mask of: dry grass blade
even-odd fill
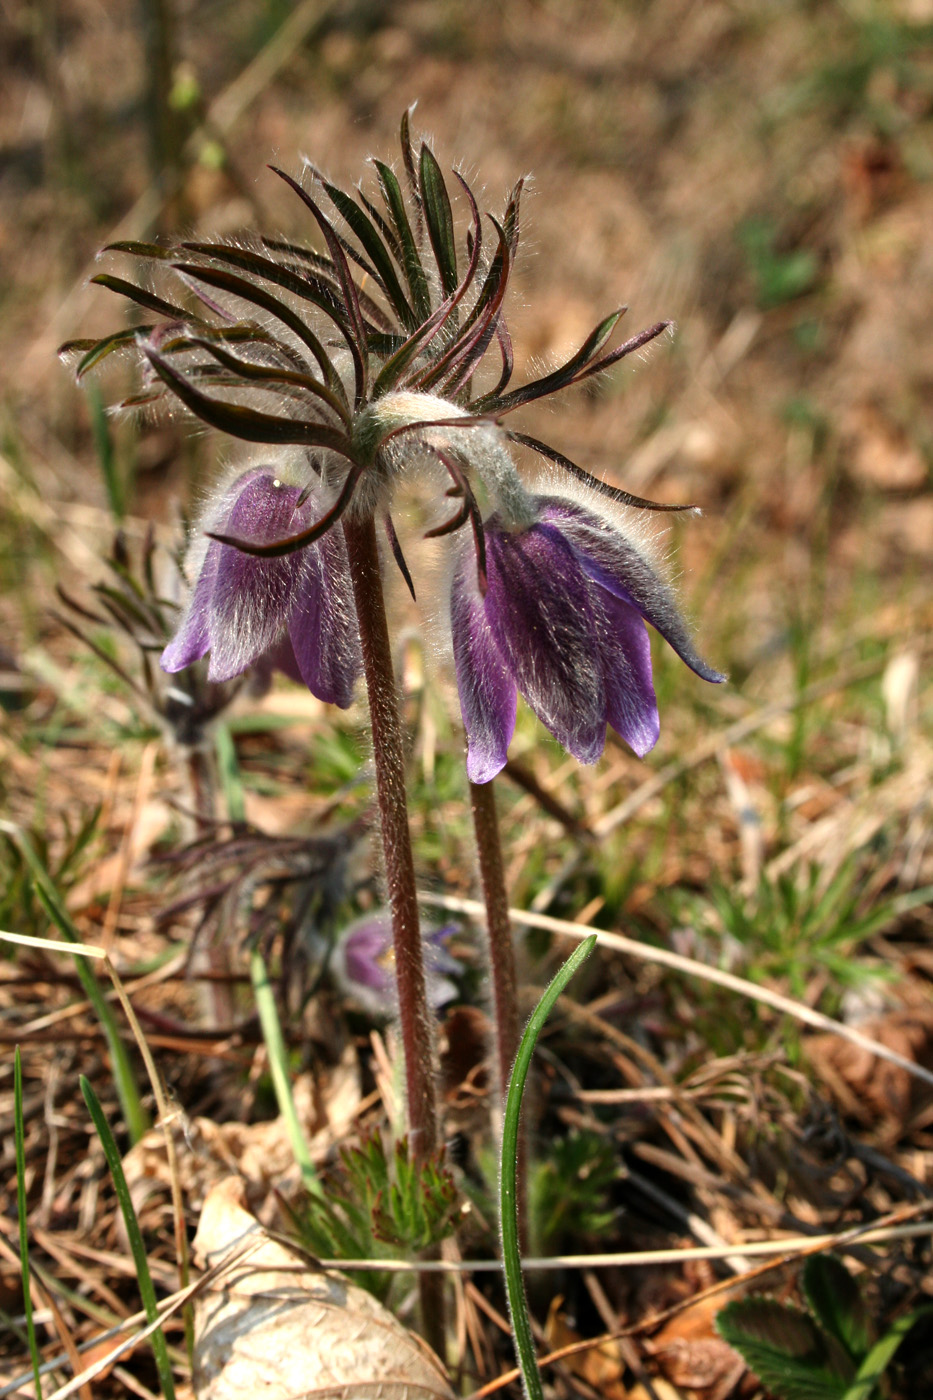
[[[859,1227],[831,1236],[804,1239],[798,1248],[789,1253],[787,1247],[794,1241],[784,1241],[782,1250],[776,1257],[743,1275],[722,1280],[686,1298],[672,1306],[616,1331],[565,1346],[539,1358],[541,1367],[555,1364],[571,1356],[595,1349],[608,1341],[630,1337],[652,1331],[663,1323],[713,1297],[742,1288],[768,1273],[830,1249],[839,1249],[891,1230],[889,1238],[902,1237],[900,1231],[916,1229],[928,1236],[931,1228],[928,1224],[918,1227],[900,1226],[893,1224],[930,1209],[929,1201],[918,1205],[891,1212],[884,1221],[873,1227]],[[465,1400],[484,1400],[519,1378],[517,1368],[504,1373],[469,1395]],[[684,1252],[679,1250],[678,1257],[683,1258]]]
[[[509,916],[515,924],[570,936],[580,941],[595,933],[603,945],[643,961],[668,967],[685,975],[709,982],[776,1010],[816,1029],[834,1034],[933,1086],[933,1072],[847,1025],[812,1009],[804,1003],[724,971],[666,949],[651,946],[620,934],[536,913],[510,909]],[[482,919],[486,909],[479,901],[424,893],[420,897],[424,904]]]
[[[190,1304],[202,1291],[217,1280],[224,1272],[247,1259],[263,1242],[259,1239],[253,1239],[209,1270],[191,1285],[175,1294],[172,1298],[160,1302],[158,1318],[128,1338],[111,1352],[94,1363],[50,1395],[44,1400],[64,1400],[108,1369],[121,1357],[133,1351],[142,1342],[146,1340],[173,1315]],[[113,1329],[109,1335],[114,1335],[139,1321],[145,1314],[137,1314],[118,1328]],[[21,1377],[0,1390],[0,1400],[22,1384]],[[103,1338],[98,1337],[90,1344],[97,1348]]]
[[[739,1251],[750,1258],[793,1257],[809,1252],[834,1249],[856,1238],[860,1244],[870,1245],[933,1238],[933,1221],[920,1224],[870,1227],[838,1234],[798,1235],[769,1240],[757,1240],[732,1244],[686,1246],[633,1251],[522,1257],[522,1269],[531,1273],[567,1269],[655,1267],[659,1264],[707,1261],[727,1261],[736,1257]],[[314,1261],[322,1268],[403,1274],[428,1272],[454,1275],[499,1272],[502,1264],[497,1260],[477,1259],[420,1261],[383,1259],[318,1259]],[[925,1201],[907,1209],[910,1215],[933,1210],[933,1204]]]

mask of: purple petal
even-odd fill
[[[650,642],[643,619],[632,605],[601,590],[600,600],[606,617],[606,626],[600,637],[606,693],[608,723],[639,757],[643,757],[654,747],[660,732],[659,714],[652,679]]]
[[[351,931],[343,943],[343,952],[345,972],[350,982],[371,990],[380,992],[388,990],[392,980],[384,965],[391,960],[392,948],[392,930],[388,919],[380,917],[359,925]]]
[[[391,920],[389,914],[375,913],[350,926],[338,937],[331,966],[337,981],[357,1003],[374,1016],[387,1016],[397,1012],[397,990],[394,972],[394,956]],[[424,931],[423,942],[428,1003],[436,1010],[456,998],[459,990],[449,977],[463,972],[462,964],[448,953],[442,942],[453,930],[453,925],[437,932]]]
[[[271,559],[257,557],[223,544],[216,572],[209,618],[211,658],[208,676],[211,681],[224,681],[242,672],[277,640],[285,624],[303,565],[297,553]],[[268,543],[296,529],[296,509],[301,493],[300,487],[281,484],[269,470],[248,482],[239,495],[224,528],[226,532],[256,543]],[[308,513],[304,508],[299,517]]]
[[[176,634],[162,652],[160,663],[163,670],[169,673],[177,673],[203,657],[210,648],[210,608],[222,546],[217,541],[211,541],[206,551],[199,575]]]
[[[572,545],[589,577],[615,597],[634,605],[643,618],[655,628],[688,666],[703,679],[716,683],[725,682],[726,676],[711,668],[697,653],[673,591],[636,547],[621,533],[592,513],[570,502],[554,498],[540,497],[539,503],[543,519],[555,521]]]
[[[527,702],[560,743],[581,762],[592,763],[600,757],[605,743],[606,701],[599,650],[598,619],[591,603],[591,585],[575,553],[556,526],[542,524],[512,535],[496,528],[494,520],[486,524],[488,584],[484,607],[494,642]]]
[[[470,576],[473,566],[472,559],[465,559],[454,581],[451,597],[452,640],[461,709],[468,742],[467,770],[470,781],[480,784],[490,781],[505,765],[516,718],[517,696],[516,686],[496,648],[475,583]]]
[[[300,686],[306,684],[302,675],[294,650],[289,632],[287,630],[282,636],[264,655],[261,662],[256,664],[263,664],[273,670],[278,670]]]
[[[288,629],[296,665],[303,681],[317,698],[345,709],[352,703],[355,684],[362,667],[359,633],[345,541],[342,530],[333,529],[305,551],[299,586],[289,618]]]

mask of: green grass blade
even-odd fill
[[[94,443],[111,513],[119,524],[124,520],[126,512],[126,489],[120,474],[107,416],[99,386],[92,384],[88,392],[88,399]]]
[[[79,1079],[81,1090],[102,1145],[123,1217],[137,1274],[141,1299],[149,1324],[156,1322],[159,1316],[155,1291],[150,1272],[143,1239],[115,1140],[96,1094],[88,1079],[82,1075]],[[160,1383],[165,1400],[174,1400],[174,1384],[166,1340],[161,1327],[152,1332],[152,1346]]]
[[[537,1040],[554,1005],[580,966],[590,956],[597,941],[596,934],[585,938],[564,964],[547,988],[530,1020],[521,1040],[510,1080],[506,1104],[502,1139],[500,1178],[500,1220],[506,1288],[516,1351],[528,1400],[543,1400],[543,1393],[531,1329],[521,1269],[517,1204],[517,1169],[521,1105],[525,1083]]]
[[[90,1002],[107,1041],[115,1083],[126,1127],[132,1142],[137,1142],[149,1128],[150,1123],[141,1101],[131,1060],[119,1032],[117,1021],[101,987],[84,957],[76,953],[75,958],[76,970],[86,996]],[[68,943],[80,945],[82,941],[47,870],[26,833],[13,823],[0,821],[0,829],[14,841],[32,873],[37,895],[50,919]]]
[[[846,1391],[843,1400],[869,1400],[877,1393],[880,1383],[901,1343],[917,1322],[922,1319],[933,1320],[933,1306],[925,1305],[901,1317],[875,1344],[864,1360],[853,1383]]]
[[[25,1321],[37,1400],[41,1400],[40,1359],[33,1315],[30,1281],[25,1165],[24,1128],[22,1094],[22,1074],[20,1050],[18,1044],[14,1051],[14,1129],[20,1252]]]
[[[299,1167],[304,1185],[314,1195],[321,1196],[320,1183],[311,1159],[305,1137],[296,1111],[288,1068],[287,1050],[266,965],[258,948],[251,952],[250,969],[257,1010],[269,1059],[270,1070],[277,1101],[285,1123],[295,1160]]]
[[[215,731],[215,745],[221,790],[223,794],[228,821],[235,824],[243,823],[246,819],[244,789],[234,741],[229,727],[225,724],[219,724]]]

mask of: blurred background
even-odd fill
[[[108,292],[86,285],[103,242],[176,230],[227,235],[245,227],[307,235],[296,200],[265,168],[272,159],[295,171],[306,153],[340,182],[361,178],[367,155],[394,158],[401,110],[417,101],[414,128],[432,138],[445,169],[459,163],[498,210],[518,175],[532,174],[511,321],[519,368],[567,353],[611,307],[628,303],[630,329],[663,317],[677,321],[677,337],[566,406],[547,434],[569,455],[635,491],[699,502],[707,516],[682,541],[691,598],[729,634],[730,665],[749,671],[804,629],[860,629],[905,604],[928,567],[932,525],[933,359],[933,7],[928,0],[816,0],[807,3],[701,0],[567,4],[543,0],[358,3],[213,0],[5,0],[0,11],[0,354],[6,510],[1,564],[8,637],[24,625],[9,590],[30,580],[34,566],[28,493],[65,507],[105,505],[87,403],[54,359],[59,342],[112,329],[126,312]],[[137,515],[169,518],[206,448],[171,426],[141,436],[126,424],[117,431],[120,459]]]

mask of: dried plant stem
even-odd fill
[[[392,920],[399,1016],[405,1064],[409,1134],[412,1154],[418,1160],[428,1157],[436,1147],[435,1053],[433,1023],[428,1010],[419,909],[407,806],[404,746],[374,520],[348,520],[344,525],[367,685],[387,893]],[[444,1333],[442,1292],[437,1275],[422,1275],[420,1282],[422,1323],[426,1339],[442,1354]]]
[[[470,783],[471,806],[486,914],[496,1029],[499,1081],[503,1099],[507,1093],[511,1072],[519,1042],[519,1018],[515,961],[493,781],[483,784]]]
[[[538,913],[511,908],[509,913],[513,921],[525,927],[538,928],[582,939],[595,932],[601,944],[646,962],[669,967],[679,972],[719,986],[792,1017],[815,1029],[835,1034],[884,1061],[895,1065],[914,1077],[933,1085],[933,1072],[848,1025],[813,1009],[805,1003],[715,967],[662,948],[642,943],[626,936]],[[421,895],[422,903],[471,916],[483,916],[483,906],[477,901],[426,893]]]

